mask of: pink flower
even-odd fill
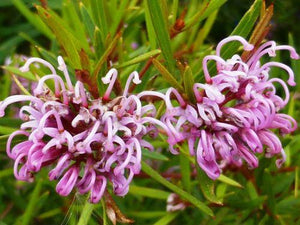
[[[55,68],[45,60],[37,58],[30,58],[20,70],[24,72],[28,71],[31,64],[40,63],[49,69],[51,73],[42,77],[33,91],[33,96],[21,95],[10,96],[0,103],[0,117],[4,116],[6,107],[12,103],[24,101],[30,103],[20,108],[19,116],[24,121],[19,131],[12,133],[7,143],[7,155],[15,161],[14,171],[16,179],[28,181],[33,181],[34,174],[50,164],[53,168],[49,173],[49,180],[59,179],[56,190],[61,196],[67,196],[76,187],[81,195],[90,191],[90,201],[97,204],[107,187],[107,183],[111,182],[116,195],[124,196],[128,191],[130,183],[134,175],[139,173],[141,169],[142,148],[153,149],[152,145],[143,138],[149,133],[158,132],[152,122],[159,121],[154,119],[156,112],[152,104],[142,105],[140,98],[134,95],[128,95],[128,89],[131,82],[140,83],[138,72],[133,72],[128,79],[123,94],[111,99],[111,93],[118,74],[117,70],[111,69],[102,80],[108,87],[103,97],[96,99],[91,98],[83,83],[78,81],[73,85],[63,58],[58,56],[59,70],[63,73],[65,81],[58,74]],[[15,135],[23,135],[26,140],[10,148]],[[45,85],[47,80],[54,80],[54,93]],[[81,170],[85,172],[80,176]]]
[[[283,45],[277,46],[274,41],[267,42],[258,48],[246,62],[237,54],[228,59],[223,59],[220,55],[221,50],[226,43],[233,41],[240,41],[246,51],[252,50],[253,46],[240,36],[232,36],[221,41],[217,46],[215,55],[208,55],[203,60],[203,68],[206,84],[196,83],[193,89],[197,103],[193,105],[185,101],[176,90],[172,88],[168,90],[165,97],[166,111],[161,120],[167,127],[168,131],[172,134],[169,139],[170,151],[175,154],[174,145],[187,139],[191,155],[196,155],[197,162],[210,178],[215,179],[219,176],[223,167],[228,164],[242,165],[242,159],[252,168],[258,167],[258,160],[256,155],[265,152],[266,157],[281,155],[282,159],[278,159],[276,163],[278,167],[284,162],[285,156],[281,143],[277,136],[273,133],[276,128],[281,135],[293,132],[297,125],[296,121],[288,115],[279,112],[289,101],[289,92],[286,83],[278,78],[269,78],[270,67],[279,67],[288,73],[288,85],[295,85],[293,72],[287,65],[277,62],[269,62],[261,65],[260,58],[265,55],[275,56],[277,50],[289,50],[292,59],[299,59],[298,55],[292,47]],[[215,60],[217,72],[214,77],[209,74],[207,63],[211,60]],[[284,99],[277,94],[274,83],[278,83],[282,86],[285,93]],[[172,106],[170,94],[175,94],[178,106]]]

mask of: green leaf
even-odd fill
[[[95,208],[95,204],[92,204],[87,201],[86,202],[82,211],[77,225],[87,225],[94,209]]]
[[[82,18],[83,24],[84,24],[88,34],[91,40],[93,41],[94,35],[95,26],[94,22],[91,17],[87,9],[83,4],[84,3],[80,2],[79,5]]]
[[[20,69],[15,67],[9,66],[2,66],[3,69],[14,74],[24,78],[31,81],[36,81],[36,79],[34,75],[30,72],[22,72],[19,70]]]
[[[300,199],[293,196],[291,196],[284,199],[278,203],[277,202],[276,209],[276,213],[281,215],[288,214],[299,215],[300,203]]]
[[[10,95],[11,83],[12,82],[9,74],[8,73],[4,73],[3,76],[0,77],[0,91],[1,89],[0,96],[0,100],[2,100],[9,96]],[[2,68],[4,69],[3,66]]]
[[[132,216],[142,218],[152,218],[161,217],[165,215],[166,215],[166,211],[130,211],[126,213],[128,216]]]
[[[7,168],[9,169],[4,169],[0,170],[0,179],[4,177],[11,176],[13,176],[13,169],[11,168]]]
[[[184,71],[183,78],[185,93],[187,94],[189,101],[193,102],[194,104],[195,100],[195,96],[193,90],[193,86],[195,82],[194,79],[191,68],[188,66],[187,65]]]
[[[300,61],[298,60],[291,60],[291,67],[295,74],[295,81],[298,85],[297,84],[295,88],[298,93],[300,90],[300,84],[299,86],[300,82]],[[291,46],[295,46],[294,38],[292,34],[290,32],[288,36],[289,41],[289,45]]]
[[[121,1],[120,2],[120,6],[115,13],[113,17],[113,22],[110,27],[110,32],[113,37],[116,33],[119,26],[124,15],[127,8],[126,7],[128,4],[129,0],[123,0]],[[114,10],[116,10],[115,8]]]
[[[167,67],[171,72],[173,72],[175,64],[175,63],[172,52],[171,45],[168,28],[167,29],[167,25],[165,22],[159,0],[146,0],[147,6],[149,10],[153,27],[156,34],[156,38],[159,45],[162,51],[163,56],[166,61]]]
[[[151,198],[153,198],[167,200],[168,196],[172,193],[164,191],[157,189],[143,187],[132,185],[130,185],[129,193],[131,193],[133,195],[139,195]]]
[[[180,91],[181,93],[185,91],[183,90],[182,86],[178,82],[174,76],[157,60],[155,59],[152,60],[154,66],[161,74],[168,83],[173,87]]]
[[[105,12],[104,0],[90,0],[91,7],[94,20],[101,34],[101,42],[104,43],[107,35],[108,34],[107,21]],[[96,50],[97,52],[97,49]]]
[[[222,6],[227,0],[212,0],[207,3],[203,3],[206,4],[202,9],[203,10],[199,10],[199,12],[195,14],[192,18],[187,21],[185,25],[184,30],[186,30],[195,25],[199,23],[203,20],[209,16],[216,10]]]
[[[252,5],[250,8],[244,15],[236,27],[232,32],[231,35],[238,35],[247,38],[247,37],[253,28],[255,24],[255,23],[259,16],[262,3],[262,0],[256,0]],[[235,43],[230,43],[226,45],[226,46],[221,53],[221,56],[225,59],[227,59],[237,51],[240,45],[238,42],[233,42]],[[208,69],[210,73],[216,72],[214,66],[214,61],[213,63],[212,61],[208,63]],[[201,79],[197,79],[201,82],[204,78],[203,71],[199,74]]]
[[[176,213],[168,213],[163,217],[155,223],[153,224],[156,225],[166,225],[173,221],[179,214],[178,212]]]
[[[169,159],[169,158],[162,154],[158,152],[154,151],[150,151],[148,150],[143,148],[142,151],[142,156],[148,158],[158,160],[164,161],[168,161]]]
[[[85,49],[89,48],[89,44],[86,36],[84,26],[82,23],[83,18],[82,20],[79,15],[79,14],[76,9],[76,5],[73,3],[72,4],[72,0],[65,0],[65,1],[63,4],[63,17],[68,23],[68,24],[72,29],[72,31],[75,31],[77,39],[84,45]]]
[[[198,182],[202,191],[202,192],[206,199],[210,201],[211,202],[221,205],[222,205],[222,203],[215,194],[215,182],[207,176],[207,174],[200,168],[198,164],[196,164],[197,174]]]
[[[142,170],[151,177],[155,180],[174,192],[176,193],[184,199],[189,202],[195,206],[203,212],[208,215],[213,216],[214,215],[212,210],[207,206],[192,195],[186,192],[180,188],[175,185],[171,183],[161,176],[158,172],[154,170],[148,165],[144,162],[142,160]]]
[[[16,129],[8,126],[4,126],[0,125],[0,134],[5,134],[3,135],[10,134],[15,131],[18,129]]]
[[[43,180],[40,178],[39,178],[36,183],[35,187],[32,193],[29,201],[25,210],[24,214],[18,219],[16,223],[22,225],[32,224],[31,221],[32,220],[34,215],[38,213],[37,208],[36,206],[39,200],[39,196],[42,188]]]
[[[191,192],[191,171],[189,158],[184,154],[180,154],[179,156],[180,162],[180,169],[182,177],[182,184],[184,189],[189,193]]]
[[[37,17],[34,13],[31,12],[23,2],[22,0],[12,0],[12,2],[15,6],[22,14],[35,28],[46,36],[50,39],[53,39],[54,37],[51,31],[45,25],[41,20],[41,19]]]
[[[156,40],[155,36],[156,36],[154,28],[152,22],[148,6],[149,5],[145,2],[147,1],[144,1],[145,11],[145,18],[146,26],[148,37],[150,44],[152,50],[156,49]]]
[[[67,55],[70,60],[69,61],[73,68],[76,69],[81,69],[80,57],[78,52],[83,48],[84,48],[80,43],[70,31],[71,30],[67,28],[67,26],[55,13],[50,10],[46,10],[40,6],[36,6],[39,15],[46,24],[51,28],[55,35],[57,40],[61,46],[65,51]]]
[[[224,183],[235,187],[242,188],[244,187],[241,185],[241,184],[234,180],[222,174],[221,174],[217,180]]]
[[[116,66],[117,69],[133,65],[144,61],[152,57],[154,57],[160,54],[161,52],[161,50],[157,49],[155,50],[153,50],[144,54],[138,56],[126,62],[125,62],[120,65]]]
[[[92,76],[97,77],[104,63],[107,59],[110,54],[111,54],[115,47],[121,35],[121,33],[117,34],[119,35],[116,35],[107,48],[97,63],[95,67],[95,69]]]
[[[260,14],[261,7],[262,3],[262,0],[256,0],[251,7],[245,14],[236,27],[232,32],[231,35],[238,35],[247,38],[254,26]],[[237,43],[232,43],[228,44],[224,50],[221,54],[223,58],[227,59],[228,58],[239,49],[240,44],[236,42]]]

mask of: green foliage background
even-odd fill
[[[21,0],[0,0],[0,64],[4,64],[7,58],[11,56],[12,65],[3,67],[0,79],[0,100],[11,94],[12,83],[11,74],[22,76],[14,67],[23,63],[21,55],[41,57],[56,65],[56,55],[62,55],[66,60],[72,75],[75,80],[75,69],[84,69],[97,84],[101,94],[104,90],[99,78],[104,75],[109,61],[120,71],[122,84],[132,70],[146,71],[143,76],[142,83],[135,88],[134,92],[153,88],[161,92],[171,85],[190,96],[189,81],[202,82],[201,59],[212,51],[217,42],[231,34],[237,34],[249,39],[254,27],[261,15],[262,1],[230,0],[186,0],[182,1],[174,0],[108,0],[49,0],[45,10],[40,4],[48,1]],[[158,225],[173,224],[205,224],[209,225],[228,224],[266,225],[271,224],[300,224],[299,172],[300,154],[300,134],[298,129],[294,134],[283,137],[282,142],[287,155],[287,161],[281,169],[276,168],[274,159],[267,159],[261,156],[259,168],[250,171],[247,167],[226,169],[218,180],[214,182],[208,179],[202,171],[193,172],[193,159],[186,154],[187,150],[183,145],[181,156],[174,157],[167,151],[168,145],[163,137],[153,142],[158,151],[154,153],[144,152],[143,172],[133,180],[129,193],[124,198],[113,197],[120,211],[137,224],[154,224]],[[12,168],[13,162],[6,156],[5,145],[9,133],[18,128],[20,121],[14,118],[14,109],[10,109],[9,116],[0,119],[0,225],[11,224],[112,224],[106,216],[107,204],[103,201],[97,205],[86,203],[87,196],[80,196],[75,193],[65,199],[56,194],[55,188],[56,183],[48,181],[46,169],[39,173],[33,183],[15,181]],[[300,7],[297,0],[282,1],[276,0],[274,4],[274,15],[271,21],[272,27],[267,37],[280,43],[293,45],[300,51],[300,27],[298,23],[300,16]],[[285,112],[299,119],[300,62],[289,62],[287,54],[276,55],[276,60],[280,60],[291,64],[296,76],[297,86],[292,89],[292,98]],[[166,212],[166,199],[173,191],[190,204],[185,210],[172,213]],[[231,56],[239,48],[231,44],[226,51],[227,56]],[[273,70],[271,75],[285,78],[286,74]],[[43,74],[44,68],[38,68],[35,73]],[[27,73],[25,77],[34,80],[33,74]],[[147,67],[154,57],[153,63]],[[265,2],[268,7],[271,2]]]

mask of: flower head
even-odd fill
[[[151,115],[155,115],[155,111],[151,104],[143,106],[138,96],[128,94],[128,89],[131,82],[140,83],[138,72],[133,72],[129,77],[122,95],[111,99],[110,96],[118,74],[116,69],[111,69],[102,80],[104,84],[109,84],[104,96],[94,100],[79,80],[73,85],[63,58],[58,56],[58,69],[63,73],[65,80],[59,75],[53,66],[45,60],[37,58],[30,58],[20,70],[24,72],[29,70],[29,66],[34,63],[40,63],[49,69],[50,73],[40,78],[37,85],[33,90],[33,95],[18,95],[10,96],[0,103],[0,117],[4,116],[6,107],[12,103],[24,101],[30,103],[20,108],[19,115],[23,122],[19,130],[11,134],[7,143],[7,153],[9,157],[15,160],[14,169],[15,176],[18,180],[33,181],[34,174],[50,164],[52,168],[48,175],[50,180],[59,180],[55,190],[62,196],[67,196],[76,187],[81,195],[90,191],[90,201],[94,203],[99,201],[107,187],[107,183],[111,181],[115,195],[124,196],[128,191],[129,185],[134,175],[140,172],[142,148],[148,148],[153,149],[152,145],[144,139],[148,132],[157,132],[151,121]],[[10,145],[17,134],[25,137],[25,141],[12,146]],[[49,89],[45,83],[49,80],[54,81],[54,91]]]
[[[228,164],[242,165],[243,159],[253,169],[258,166],[258,160],[255,154],[265,152],[266,157],[281,155],[283,159],[278,159],[276,165],[280,166],[284,161],[285,157],[281,142],[275,134],[274,129],[279,130],[280,134],[287,134],[293,132],[297,125],[296,121],[288,115],[279,112],[289,101],[289,92],[286,83],[278,78],[270,78],[269,74],[271,67],[279,67],[288,73],[288,85],[295,85],[293,72],[287,65],[277,62],[269,62],[262,65],[259,59],[267,54],[272,57],[276,55],[277,50],[289,50],[292,59],[299,59],[299,56],[292,47],[283,45],[277,46],[274,41],[267,42],[259,47],[247,61],[237,54],[228,59],[223,59],[220,54],[223,47],[226,43],[233,41],[241,42],[245,51],[251,51],[254,47],[241,37],[233,36],[223,40],[218,44],[215,55],[208,55],[203,60],[203,68],[206,84],[196,83],[193,89],[197,101],[195,105],[187,103],[175,89],[171,88],[166,94],[166,112],[161,119],[176,139],[169,140],[170,152],[177,153],[174,149],[174,145],[187,139],[189,145],[190,155],[196,155],[197,162],[210,178],[215,179],[219,176],[223,167]],[[217,72],[214,77],[209,74],[207,63],[211,60],[215,60]],[[279,83],[283,88],[285,95],[284,99],[278,95],[274,83]],[[174,93],[179,106],[172,106],[170,93]]]

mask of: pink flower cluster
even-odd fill
[[[124,196],[128,191],[129,185],[134,175],[140,172],[141,164],[142,148],[153,150],[152,145],[143,138],[148,134],[156,135],[157,131],[151,122],[156,112],[154,106],[150,104],[143,106],[139,98],[134,95],[128,96],[128,89],[131,82],[140,83],[138,72],[133,72],[128,79],[122,96],[110,99],[110,95],[118,74],[115,69],[111,69],[102,80],[104,84],[109,84],[104,96],[98,99],[93,99],[84,87],[83,82],[77,81],[74,87],[69,76],[67,68],[62,58],[58,56],[59,70],[65,75],[66,85],[53,66],[44,60],[37,58],[30,58],[20,70],[25,72],[29,70],[29,66],[33,63],[40,63],[49,68],[51,73],[40,78],[37,86],[33,91],[33,96],[21,95],[10,96],[0,103],[0,117],[4,116],[6,107],[14,102],[29,101],[29,105],[22,106],[18,116],[24,121],[19,130],[11,134],[7,143],[7,153],[9,157],[15,160],[14,169],[15,177],[19,180],[32,181],[34,174],[44,167],[50,165],[55,167],[49,172],[49,180],[60,179],[55,189],[61,196],[67,196],[76,187],[81,195],[90,191],[90,201],[96,203],[101,199],[109,180],[113,185],[115,195]],[[18,135],[24,135],[26,140],[11,147],[12,140]],[[44,83],[49,80],[54,81],[54,94]]]
[[[252,51],[254,47],[241,37],[233,36],[221,41],[216,48],[216,54],[206,56],[203,61],[203,70],[206,83],[195,83],[192,90],[196,99],[195,103],[183,98],[175,88],[169,88],[165,94],[153,91],[144,91],[136,95],[128,93],[130,82],[140,83],[138,73],[134,72],[129,76],[122,95],[110,98],[118,73],[112,68],[101,81],[109,86],[103,96],[97,99],[93,99],[80,80],[73,86],[66,66],[62,58],[58,57],[59,71],[63,74],[64,80],[50,63],[38,58],[30,58],[20,70],[26,72],[32,63],[41,63],[52,72],[40,78],[37,85],[33,90],[33,95],[18,95],[10,96],[0,103],[0,117],[4,116],[6,107],[14,102],[26,101],[31,103],[20,108],[19,117],[24,121],[19,130],[11,134],[7,143],[7,155],[15,160],[14,169],[15,177],[20,180],[32,181],[35,173],[47,166],[51,167],[49,174],[49,180],[59,180],[55,190],[62,196],[69,195],[74,188],[82,194],[90,192],[90,201],[96,203],[100,200],[107,187],[108,182],[112,183],[114,194],[124,196],[127,192],[134,175],[139,173],[141,169],[142,148],[153,150],[153,146],[145,140],[146,136],[156,137],[159,125],[163,133],[167,135],[171,153],[178,154],[177,144],[188,142],[190,154],[195,157],[198,164],[212,180],[218,178],[223,167],[229,164],[241,166],[244,160],[252,169],[258,166],[257,153],[264,153],[265,157],[280,156],[276,163],[278,167],[285,161],[285,155],[280,141],[274,132],[278,130],[281,135],[291,133],[296,129],[297,123],[292,117],[279,112],[289,101],[289,91],[285,82],[278,78],[270,78],[270,67],[278,67],[286,71],[289,77],[287,81],[288,85],[295,85],[293,72],[287,65],[277,62],[260,63],[261,58],[267,55],[274,57],[277,50],[289,50],[292,59],[299,59],[299,56],[292,47],[284,45],[277,46],[273,41],[266,42],[253,52],[250,58],[246,60],[237,54],[228,59],[221,58],[221,48],[230,41],[239,41],[243,46],[245,51]],[[141,99],[146,96],[154,96],[165,100],[166,110],[160,120],[156,119],[156,110],[153,104],[142,104]],[[213,77],[209,73],[208,64],[211,60],[216,62],[216,72]],[[279,83],[285,93],[285,98],[279,97],[274,83]],[[24,136],[25,140],[12,147],[13,138],[18,135]],[[54,81],[54,94],[45,84],[50,80]]]
[[[226,60],[221,57],[221,48],[227,43],[233,41],[240,41],[246,51],[251,51],[254,47],[241,37],[237,36],[232,36],[221,41],[216,48],[216,54],[206,56],[203,61],[203,68],[206,84],[197,83],[192,87],[196,100],[196,104],[187,103],[173,87],[168,90],[165,97],[166,107],[166,112],[160,120],[166,125],[173,135],[169,137],[170,151],[175,154],[180,153],[173,146],[187,140],[191,155],[196,155],[197,162],[211,179],[215,179],[219,177],[222,168],[228,164],[242,165],[243,160],[252,168],[258,167],[257,153],[264,153],[267,158],[281,153],[281,158],[276,161],[278,168],[284,161],[285,155],[280,141],[273,130],[277,128],[282,135],[292,132],[296,129],[297,125],[296,121],[288,115],[279,112],[289,101],[289,91],[284,81],[278,78],[270,78],[269,74],[271,67],[278,67],[286,71],[289,77],[287,83],[295,86],[293,71],[287,65],[277,62],[269,62],[261,65],[260,60],[264,55],[275,56],[277,50],[288,50],[292,59],[299,59],[299,56],[292,47],[283,45],[278,46],[272,41],[267,42],[260,46],[249,59],[245,61],[237,54]],[[215,61],[217,70],[216,76],[211,76],[208,71],[208,63],[211,60]],[[276,92],[274,83],[278,83],[282,86],[285,93],[285,98],[281,98]],[[175,95],[178,106],[173,106],[171,100],[171,94]]]

